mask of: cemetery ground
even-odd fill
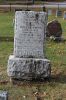
[[[9,95],[9,100],[35,100],[35,95],[36,97],[35,93],[37,92],[41,92],[43,95],[43,100],[66,100],[66,20],[63,20],[63,18],[56,18],[57,19],[58,19],[61,24],[63,29],[63,33],[62,35],[65,40],[65,41],[58,43],[54,41],[48,40],[46,42],[46,55],[49,60],[50,58],[51,64],[51,69],[52,69],[51,73],[51,77],[50,81],[38,82],[22,82],[19,84],[17,84],[15,85],[9,82],[9,77],[7,75],[7,63],[9,55],[13,54],[13,41],[10,41],[6,40],[8,41],[3,40],[2,42],[0,39],[0,90],[3,90],[8,91]],[[13,21],[14,13],[0,13],[0,37],[13,37],[14,35],[13,29],[14,31],[13,26]],[[48,18],[48,22],[49,21],[53,19],[55,19],[55,17],[56,16],[49,16]]]

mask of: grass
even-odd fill
[[[0,36],[10,36],[8,37],[13,36],[13,32],[14,34],[13,29],[13,13],[0,13]]]
[[[9,94],[9,100],[35,100],[35,95],[34,97],[33,93],[39,90],[42,92],[45,92],[46,94],[43,99],[44,100],[66,100],[66,41],[65,42],[57,43],[53,41],[48,40],[47,42],[46,40],[46,52],[47,58],[51,60],[52,70],[52,78],[50,82],[45,82],[41,83],[35,82],[37,83],[33,82],[34,83],[26,82],[22,82],[22,84],[21,85],[17,84],[19,85],[14,85],[9,82],[9,76],[8,78],[7,74],[7,63],[9,55],[13,53],[13,42],[0,42],[0,86],[0,90],[7,90]],[[11,13],[0,13],[0,36],[13,36],[13,25],[12,27],[13,14]],[[57,18],[61,24],[63,28],[63,36],[66,40],[66,34],[65,35],[66,29],[66,20],[64,20],[61,18]],[[49,16],[48,21],[53,20],[51,19],[55,19],[55,17],[53,16]],[[1,81],[5,81],[3,80],[7,80],[8,82],[7,84],[1,83]]]

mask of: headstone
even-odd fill
[[[52,10],[50,9],[48,9],[48,15],[52,15]]]
[[[50,61],[47,59],[45,59],[45,51],[43,54],[43,52],[45,48],[45,36],[46,30],[47,20],[47,16],[45,12],[41,12],[27,11],[16,11],[15,15],[15,19],[14,34],[15,32],[14,39],[14,55],[12,55],[9,57],[8,64],[7,73],[8,71],[8,76],[10,76],[12,78],[29,80],[36,79],[43,79],[47,77],[50,77],[51,72]],[[44,46],[43,44],[44,42]]]
[[[52,36],[56,38],[60,38],[62,34],[62,28],[60,23],[56,20],[53,20],[47,24],[47,29],[46,36],[48,37]]]
[[[62,11],[61,10],[57,10],[56,13],[56,17],[61,17],[62,15]]]
[[[64,11],[63,19],[66,19],[66,11]]]
[[[0,100],[8,100],[8,95],[7,91],[0,91]]]

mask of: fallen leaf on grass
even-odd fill
[[[47,96],[47,93],[45,92],[36,92],[35,91],[34,96],[38,97],[36,96],[43,97]]]

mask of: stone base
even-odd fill
[[[17,58],[13,56],[15,55],[11,55],[9,58],[8,62],[8,66],[7,70],[8,76],[11,78],[17,79],[21,80],[19,79],[24,80],[31,80],[35,79],[42,80],[45,78],[49,78],[51,74],[51,70],[50,61],[46,59],[31,58]]]

